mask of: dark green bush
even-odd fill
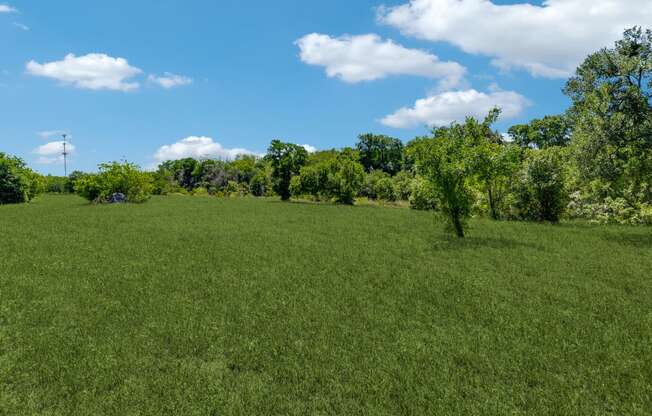
[[[0,153],[0,204],[7,204],[28,202],[45,189],[45,182],[40,175],[27,168],[24,162],[19,158]]]
[[[529,150],[519,175],[514,194],[514,204],[516,217],[527,220],[558,222],[567,205],[568,195],[565,185],[565,178],[562,152],[559,148],[552,147],[540,150]]]

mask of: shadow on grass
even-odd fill
[[[643,229],[649,232],[645,233],[628,233],[622,232],[617,234],[611,232],[602,234],[602,237],[605,241],[622,245],[626,246],[630,246],[638,248],[652,248],[652,227],[647,227]]]
[[[545,251],[544,247],[540,245],[503,237],[490,237],[468,236],[464,238],[458,238],[454,236],[440,236],[433,238],[431,243],[433,248],[437,251],[447,251],[472,250],[484,248],[488,248],[500,250],[517,250],[527,249],[541,251]]]

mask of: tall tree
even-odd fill
[[[292,178],[300,173],[301,167],[305,165],[308,159],[308,152],[301,146],[289,143],[284,143],[279,140],[273,140],[270,145],[266,157],[271,163],[273,170],[272,174],[274,191],[281,196],[282,201],[289,200],[291,195],[290,189],[290,185]]]
[[[636,27],[625,31],[623,38],[616,43],[614,48],[604,49],[589,56],[566,85],[565,93],[574,101],[569,113],[574,125],[574,138],[573,143],[580,179],[595,199],[620,198],[633,208],[638,208],[640,203],[652,203],[652,31]]]
[[[360,162],[368,173],[373,170],[381,170],[391,175],[398,173],[402,169],[403,149],[403,143],[398,139],[382,135],[367,134],[359,135],[359,139],[356,147],[359,152]]]

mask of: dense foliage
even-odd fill
[[[45,190],[45,184],[43,178],[27,167],[22,159],[10,156],[0,152],[0,204],[8,204],[29,202],[34,197]]]
[[[107,202],[115,194],[123,194],[126,198],[126,202],[139,203],[144,202],[150,197],[152,189],[151,176],[146,173],[141,171],[136,165],[129,163],[113,162],[99,165],[99,173],[85,175],[75,181],[74,189],[77,194],[90,201],[98,203]]]

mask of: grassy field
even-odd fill
[[[465,242],[448,238],[433,214],[393,208],[328,206],[263,200],[175,197],[157,198],[138,206],[92,206],[75,197],[45,196],[26,206],[0,206],[0,415],[454,415],[643,415],[652,412],[652,232],[651,228],[599,227],[580,224],[548,225],[475,221]]]

